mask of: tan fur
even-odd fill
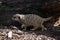
[[[26,30],[26,27],[30,26],[31,24],[34,28],[31,30],[35,30],[39,27],[43,27],[42,28],[43,31],[44,29],[45,28],[43,24],[45,20],[46,21],[47,21],[51,19],[52,17],[47,18],[43,18],[37,15],[33,14],[29,14],[23,15],[19,14],[16,14],[12,16],[17,18],[14,19],[13,17],[12,19],[22,23],[23,24],[22,27],[24,27]],[[17,17],[17,16],[21,18],[19,20]]]
[[[60,16],[59,19],[54,23],[54,27],[57,26],[59,26],[60,24]]]

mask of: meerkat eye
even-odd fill
[[[21,18],[19,17],[18,17],[19,19]]]

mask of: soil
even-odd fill
[[[18,32],[18,29],[9,29],[5,27],[6,28],[0,28],[0,40],[59,40],[60,39],[60,35],[56,33],[59,33],[57,32],[54,33],[53,31],[37,31],[39,30],[35,31],[29,31],[25,30],[27,31],[19,30],[22,32]],[[6,34],[10,31],[14,32],[13,33],[12,37],[13,38],[9,39]],[[4,27],[2,26],[0,26],[0,27]]]

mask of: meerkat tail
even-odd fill
[[[47,21],[51,19],[53,17],[49,17],[47,18],[43,18],[44,21]]]

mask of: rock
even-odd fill
[[[11,32],[10,30],[7,34],[8,38],[10,38],[10,40],[13,36],[12,30]]]

